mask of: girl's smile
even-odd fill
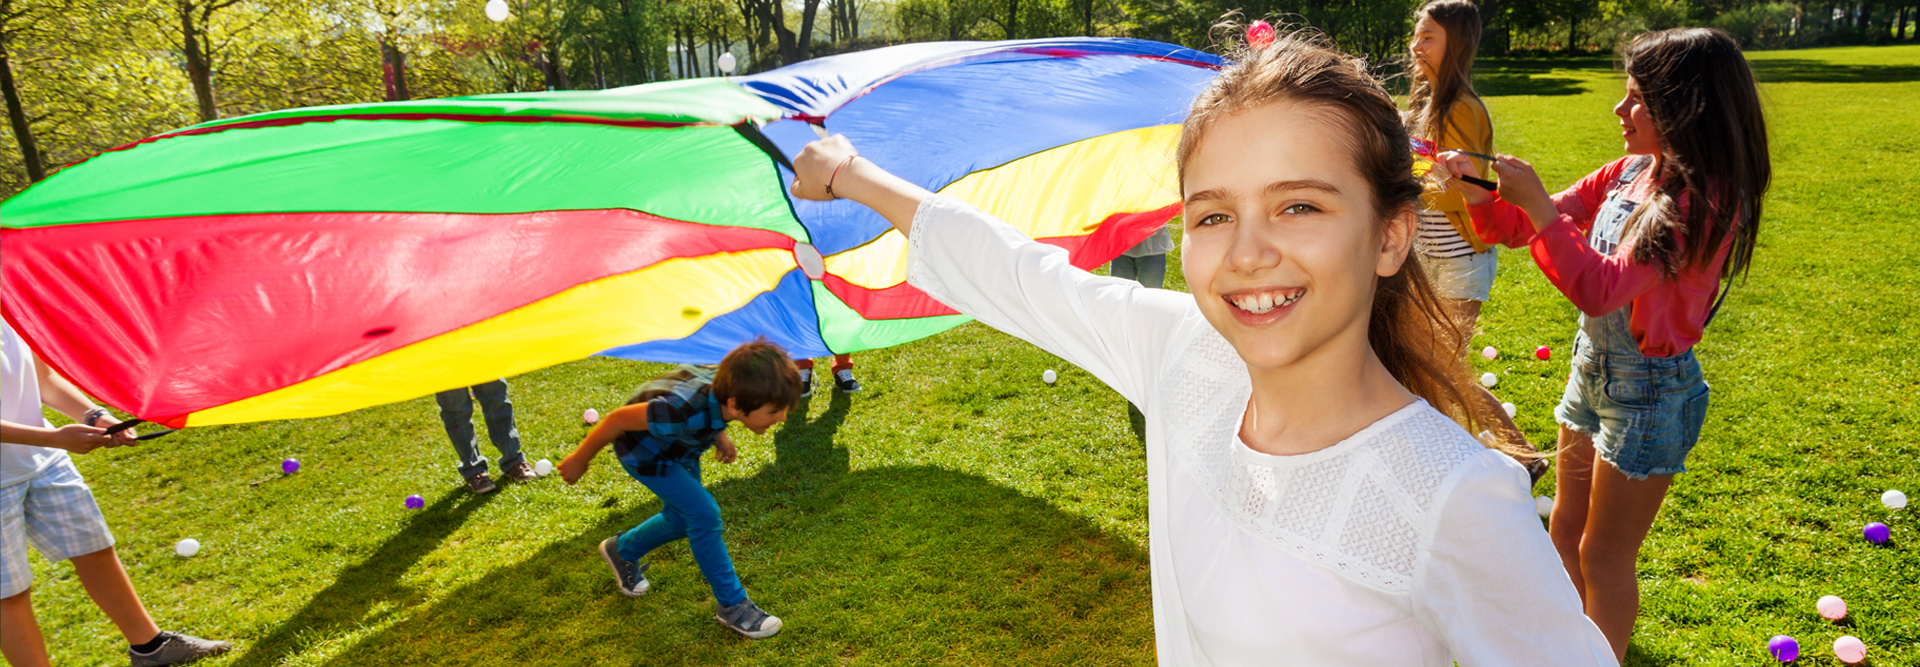
[[[1643,155],[1660,153],[1662,145],[1650,113],[1642,98],[1642,94],[1637,80],[1629,76],[1625,97],[1614,107],[1614,112],[1619,118],[1627,154]]]

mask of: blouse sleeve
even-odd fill
[[[920,203],[908,239],[908,282],[941,302],[992,327],[1032,343],[1084,369],[1145,410],[1149,391],[1176,333],[1197,312],[1189,295],[1167,290],[1147,289],[1134,281],[1096,276],[1070,265],[1067,251],[1028,239],[1013,227],[957,199],[936,195]]]
[[[1501,453],[1489,450],[1476,452],[1444,481],[1435,498],[1438,515],[1414,580],[1414,614],[1448,646],[1460,667],[1553,666],[1618,666],[1609,643],[1583,611],[1582,603],[1536,514],[1523,469]]]

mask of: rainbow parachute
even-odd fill
[[[965,319],[905,282],[905,240],[877,215],[850,202],[790,201],[785,160],[815,136],[811,123],[849,136],[865,157],[909,180],[981,206],[1090,268],[1110,259],[1176,215],[1179,199],[1169,158],[1186,106],[1221,63],[1213,56],[1150,41],[1085,38],[908,45],[819,59],[759,75],[653,84],[605,91],[516,94],[297,109],[206,123],[128,145],[71,166],[0,205],[0,311],[48,363],[97,398],[147,420],[178,427],[329,415],[475,383],[595,355],[669,362],[712,362],[741,342],[764,334],[800,357],[874,349],[919,339]]]

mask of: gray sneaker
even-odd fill
[[[603,540],[599,548],[601,554],[616,578],[616,584],[621,593],[629,597],[637,597],[649,592],[650,583],[643,574],[651,565],[624,560],[618,554],[618,536]]]
[[[767,613],[761,609],[749,598],[736,605],[719,607],[715,618],[724,626],[750,639],[764,639],[776,635],[783,627],[782,620]]]
[[[134,652],[130,649],[128,653],[131,667],[156,667],[189,663],[207,656],[218,655],[228,651],[233,647],[230,643],[222,641],[211,641],[187,635],[170,632],[162,632],[161,637],[165,639],[161,646],[150,653],[144,654]]]

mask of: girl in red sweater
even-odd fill
[[[1491,166],[1501,181],[1497,195],[1455,179],[1448,184],[1466,196],[1477,233],[1486,240],[1529,249],[1545,276],[1582,312],[1568,384],[1555,414],[1560,424],[1557,483],[1560,497],[1552,515],[1551,537],[1590,615],[1623,660],[1638,608],[1636,556],[1670,485],[1700,434],[1710,394],[1692,350],[1720,303],[1720,284],[1748,268],[1771,172],[1765,126],[1752,74],[1734,39],[1717,29],[1685,28],[1643,34],[1625,49],[1626,95],[1614,109],[1621,122],[1627,156],[1606,165],[1557,195],[1548,195],[1530,164],[1506,155]],[[1441,157],[1453,174],[1478,174],[1469,158],[1451,152]]]

